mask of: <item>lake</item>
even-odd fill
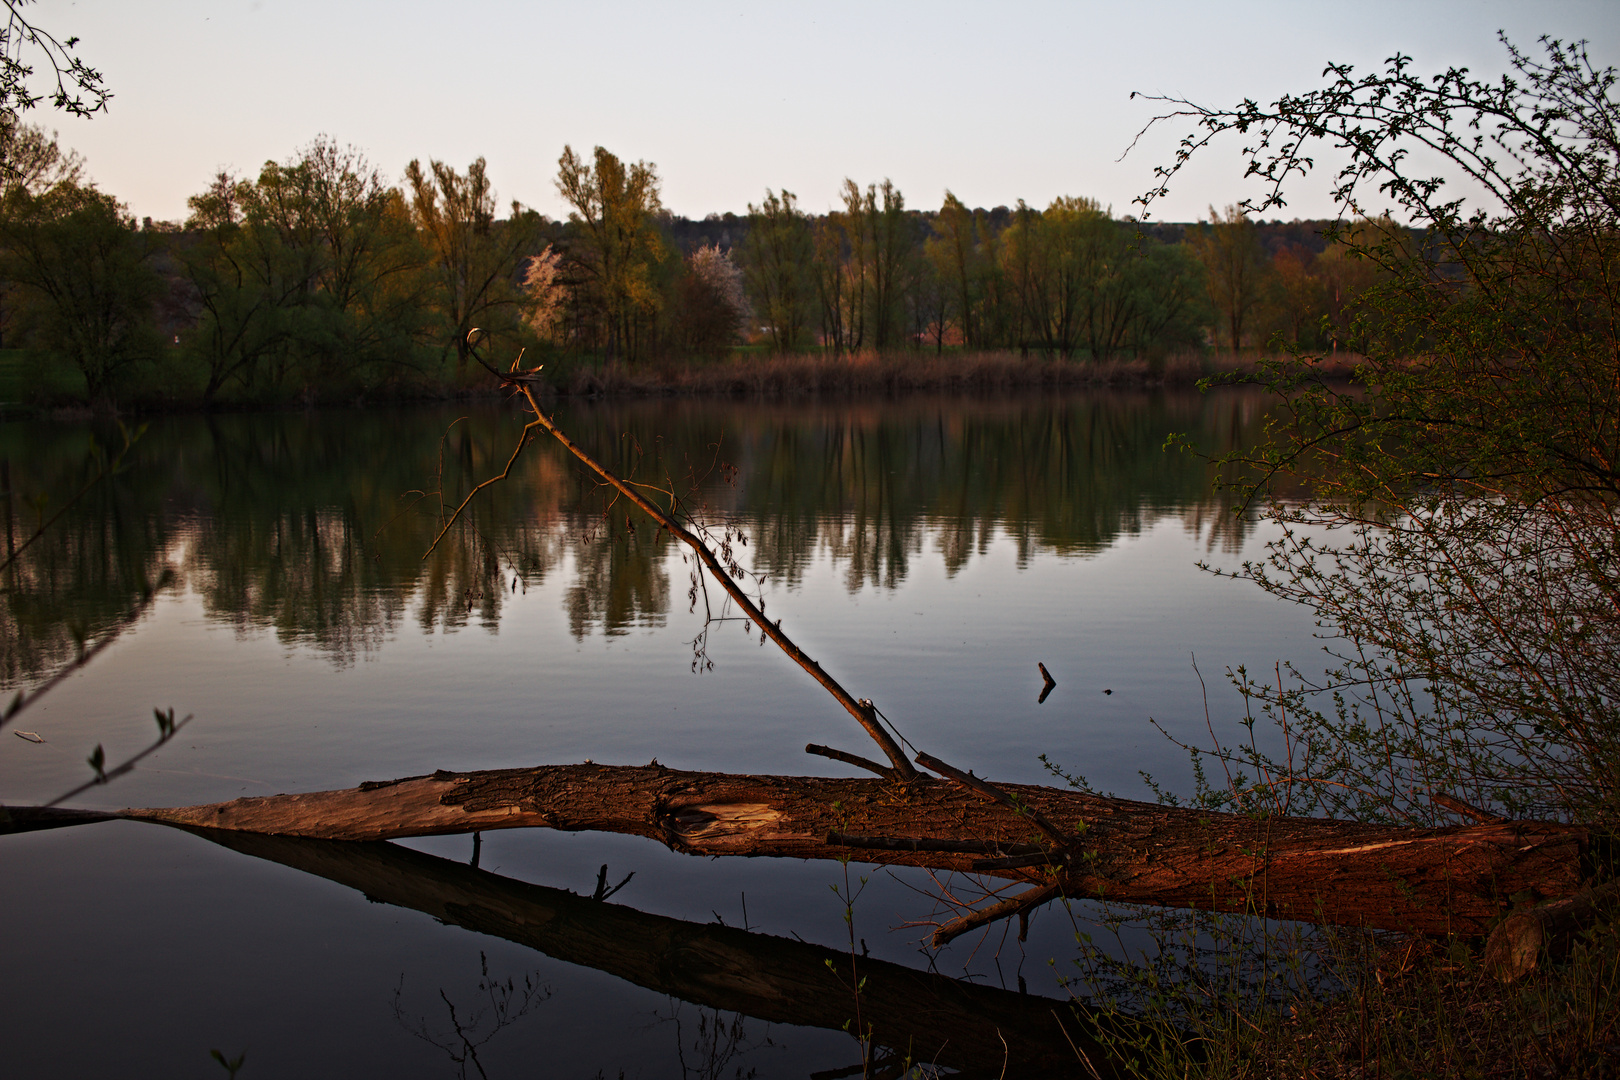
[[[546,442],[535,442],[427,559],[443,510],[504,466],[523,424],[515,407],[469,405],[154,419],[114,478],[91,489],[9,571],[0,630],[0,679],[7,693],[36,686],[73,659],[79,638],[113,643],[0,734],[0,800],[42,803],[90,778],[86,757],[98,743],[117,762],[152,740],[154,707],[195,719],[127,777],[73,799],[87,808],[203,803],[452,770],[588,761],[738,772],[849,776],[849,768],[802,752],[807,741],[877,756],[849,715],[785,657],[739,621],[709,622],[681,550]],[[635,837],[514,830],[484,834],[477,871],[467,836],[369,846],[329,873],[317,843],[249,851],[165,827],[117,822],[2,837],[6,1061],[13,1075],[226,1076],[210,1051],[245,1060],[241,1076],[859,1076],[860,1046],[841,1026],[854,1004],[749,980],[753,971],[788,979],[855,948],[874,971],[869,1008],[884,994],[1031,1025],[1059,1009],[1081,905],[1038,912],[1023,944],[999,927],[931,953],[924,944],[941,905],[927,873],[823,862],[692,859]],[[1313,656],[1310,617],[1196,565],[1234,566],[1261,553],[1268,526],[1234,515],[1199,458],[1161,449],[1172,431],[1217,451],[1257,439],[1266,403],[1248,392],[1095,392],[971,398],[918,396],[879,402],[705,401],[563,402],[557,422],[620,474],[676,490],[699,517],[747,537],[735,550],[763,580],[767,612],[854,695],[873,698],[912,743],[991,780],[1046,783],[1042,753],[1104,790],[1144,798],[1139,771],[1187,791],[1188,759],[1149,724],[1207,742],[1202,671],[1217,731],[1242,712],[1224,669]],[[11,544],[85,483],[91,443],[118,444],[115,427],[16,420],[0,425]],[[969,1075],[997,1076],[1003,1051],[958,1026],[955,1044],[911,1049]],[[587,900],[605,863],[610,884],[635,874],[608,903]],[[1041,703],[1040,661],[1058,684]]]

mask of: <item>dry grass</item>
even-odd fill
[[[937,353],[924,350],[891,353],[762,355],[735,354],[722,360],[656,361],[638,365],[559,365],[556,389],[566,394],[623,396],[681,394],[728,396],[855,396],[889,395],[918,390],[976,391],[1044,387],[1112,387],[1190,386],[1210,374],[1254,371],[1260,358],[1252,354],[1183,353],[1156,360],[1068,361],[1011,352]],[[1327,373],[1347,376],[1358,358],[1345,353],[1323,368]]]
[[[1272,1025],[1263,1038],[1253,1039],[1246,1069],[1232,1069],[1234,1075],[1295,1076],[1306,1078],[1470,1078],[1603,1078],[1620,1076],[1620,950],[1613,925],[1604,925],[1583,936],[1570,957],[1556,964],[1545,958],[1538,972],[1506,987],[1480,968],[1476,957],[1459,945],[1444,953],[1423,942],[1417,949],[1391,949],[1366,969],[1360,986],[1338,1002],[1301,1008]]]
[[[1191,1075],[1220,1080],[1607,1080],[1620,1077],[1620,929],[1608,922],[1584,932],[1564,959],[1545,957],[1534,973],[1506,986],[1482,968],[1475,943],[1404,939],[1345,930],[1329,934],[1324,961],[1350,984],[1342,994],[1324,999],[1305,995],[1280,1003],[1240,1006],[1173,989],[1142,1014],[1128,1013],[1137,1025],[1101,1029],[1111,1040],[1131,1075],[1158,1080],[1183,1080]]]

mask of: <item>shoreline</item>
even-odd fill
[[[546,361],[553,377],[543,384],[542,397],[590,399],[702,398],[776,400],[811,399],[829,400],[896,399],[920,393],[964,394],[1055,389],[1143,390],[1190,389],[1208,377],[1253,375],[1266,360],[1281,359],[1281,354],[1182,353],[1155,360],[1071,360],[1005,351],[967,354],[910,351],[897,353],[737,355],[714,361],[649,361],[633,366],[564,357]],[[498,399],[504,396],[499,386],[396,388],[390,393],[324,397],[309,393],[282,400],[204,402],[145,399],[101,411],[86,403],[58,404],[0,402],[0,422],[27,420],[85,420],[101,417],[270,412],[338,407],[371,407]],[[1361,355],[1347,352],[1319,358],[1318,370],[1330,381],[1350,381]]]

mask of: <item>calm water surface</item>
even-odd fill
[[[76,635],[117,641],[15,724],[46,742],[0,741],[0,800],[43,802],[87,778],[86,753],[100,742],[114,761],[149,740],[153,706],[196,716],[178,739],[126,778],[74,800],[82,806],[173,805],[332,787],[426,772],[591,760],[726,771],[848,775],[842,766],[802,754],[808,740],[871,754],[861,732],[820,688],[736,621],[706,625],[681,552],[540,443],[427,560],[441,508],[504,464],[522,420],[499,406],[176,418],[152,423],[117,479],[96,489],[18,562],[0,613],[0,684],[31,688],[73,657]],[[0,838],[8,1006],[0,1014],[8,1075],[225,1076],[209,1052],[247,1056],[241,1076],[804,1076],[859,1063],[835,1003],[771,1001],[712,976],[716,954],[741,972],[822,965],[817,953],[781,953],[778,939],[849,950],[837,863],[689,859],[637,838],[517,830],[485,836],[479,873],[455,868],[472,854],[468,837],[419,841],[344,879],[303,849],[243,852],[162,827],[115,823]],[[1096,394],[979,400],[918,398],[875,404],[648,403],[562,406],[558,418],[586,447],[638,479],[675,485],[711,521],[743,531],[742,560],[764,576],[767,612],[856,695],[872,697],[916,745],[996,780],[1042,782],[1041,752],[1113,791],[1140,796],[1139,769],[1186,788],[1186,759],[1147,720],[1195,738],[1206,723],[1195,655],[1218,723],[1239,709],[1219,673],[1312,654],[1309,620],[1246,587],[1197,570],[1199,559],[1230,566],[1256,554],[1266,535],[1229,514],[1196,458],[1160,452],[1170,431],[1218,449],[1256,437],[1262,403],[1241,394]],[[928,954],[919,923],[939,914],[928,876],[851,866],[856,938],[871,957],[985,986],[984,997],[938,1010],[1050,1009],[1017,992],[1060,998],[1074,922],[1060,907],[1039,914],[1024,945],[999,932]],[[0,454],[11,475],[10,536],[32,531],[39,491],[59,500],[84,481],[91,425],[0,424]],[[601,865],[634,879],[606,906],[543,890],[491,899],[505,878],[589,895]],[[956,1046],[942,1055],[968,1075],[998,1075],[1001,1048]],[[883,969],[917,1000],[961,986]],[[142,617],[127,616],[167,567],[173,576]],[[1038,660],[1059,682],[1041,705]]]

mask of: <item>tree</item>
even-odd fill
[[[205,191],[188,199],[187,231],[193,239],[180,250],[180,264],[197,306],[198,319],[182,339],[187,352],[207,372],[202,399],[211,404],[230,381],[252,386],[261,363],[287,345],[290,308],[301,301],[309,289],[306,277],[280,273],[275,247],[265,245],[268,238],[246,224],[244,206],[252,199],[251,184],[221,171]]]
[[[906,214],[903,194],[886,178],[881,185],[869,185],[863,199],[863,227],[869,241],[869,259],[871,318],[874,346],[880,350],[897,345],[904,326],[904,287],[908,278],[915,245],[911,217]]]
[[[137,364],[153,359],[158,351],[151,307],[158,290],[157,278],[147,261],[149,253],[131,218],[117,200],[90,187],[63,182],[36,196],[14,187],[0,210],[0,242],[4,247],[2,275],[20,289],[40,348],[71,363],[83,374],[89,399],[98,408],[112,405],[121,378]]]
[[[984,347],[978,309],[982,301],[984,268],[984,254],[979,242],[980,226],[973,213],[948,189],[942,206],[932,222],[933,237],[926,242],[927,255],[933,262],[950,312],[960,329],[964,345],[970,348]]]
[[[846,177],[841,194],[843,210],[829,213],[826,224],[839,235],[838,243],[830,234],[823,246],[826,256],[833,260],[829,269],[843,279],[843,291],[847,304],[843,321],[845,329],[842,349],[852,352],[860,350],[867,342],[875,251],[868,219],[868,199],[852,179]]]
[[[548,340],[554,335],[565,301],[565,291],[559,281],[560,254],[548,244],[540,253],[527,259],[522,280],[522,288],[527,298],[524,317],[531,330],[543,340]]]
[[[1326,309],[1326,291],[1322,279],[1314,272],[1315,252],[1298,245],[1287,245],[1273,257],[1269,308],[1275,309],[1276,321],[1287,340],[1297,346],[1301,344],[1315,345],[1314,323],[1319,323]]]
[[[729,254],[712,245],[706,245],[693,252],[685,262],[684,272],[677,282],[677,303],[675,333],[678,346],[684,351],[694,354],[715,354],[733,344],[747,313],[741,270],[732,262]]]
[[[1188,236],[1188,244],[1205,268],[1205,280],[1209,295],[1227,331],[1230,348],[1235,352],[1240,351],[1245,341],[1245,328],[1249,315],[1263,301],[1267,267],[1264,253],[1252,224],[1242,207],[1228,206],[1223,214],[1210,207],[1210,221]]]
[[[1209,308],[1202,264],[1181,244],[1165,244],[1145,238],[1125,258],[1123,290],[1130,299],[1124,313],[1124,342],[1137,357],[1148,357],[1175,349],[1193,349],[1201,345],[1204,327],[1208,322]]]
[[[743,269],[748,286],[766,326],[774,352],[787,353],[803,349],[807,341],[813,309],[813,287],[810,277],[814,252],[810,226],[793,193],[784,190],[777,194],[768,189],[761,205],[749,204],[749,228],[743,244]]]
[[[386,184],[380,173],[359,151],[320,136],[286,167],[267,162],[247,208],[249,219],[274,230],[298,263],[309,271],[318,302],[303,306],[309,318],[301,329],[299,345],[308,369],[306,377],[318,386],[348,379],[366,367],[392,365],[408,360],[422,303],[419,273],[425,259],[401,191]]]
[[[14,114],[0,113],[0,206],[15,193],[37,196],[58,183],[79,184],[83,182],[83,159],[75,152],[62,150],[54,133],[47,135],[42,128],[21,122]],[[11,289],[9,283],[0,282],[0,347],[4,347],[5,337],[12,320]]]
[[[836,210],[830,212],[813,226],[812,235],[814,253],[812,266],[824,345],[837,354],[852,351],[860,346],[860,305],[855,286],[863,279],[852,279],[845,262],[849,233],[842,213]]]
[[[1614,823],[1620,807],[1620,463],[1620,297],[1611,277],[1620,260],[1620,139],[1614,70],[1594,68],[1583,46],[1545,40],[1539,59],[1507,45],[1514,75],[1489,83],[1456,68],[1424,79],[1401,54],[1370,75],[1334,64],[1324,89],[1219,111],[1177,102],[1172,114],[1198,124],[1150,202],[1192,154],[1228,131],[1246,134],[1249,171],[1267,186],[1248,210],[1282,205],[1288,184],[1312,170],[1319,141],[1345,156],[1334,187],[1346,222],[1334,239],[1379,273],[1360,301],[1355,327],[1366,357],[1349,392],[1321,378],[1307,353],[1265,369],[1261,380],[1281,397],[1282,414],[1265,446],[1235,455],[1256,495],[1284,477],[1307,493],[1305,501],[1272,501],[1270,514],[1287,529],[1263,561],[1242,571],[1265,589],[1309,607],[1338,635],[1329,681],[1344,710],[1314,711],[1308,693],[1323,683],[1304,679],[1287,689],[1244,682],[1243,689],[1273,709],[1300,706],[1289,720],[1312,777],[1344,786],[1306,785],[1317,808],[1419,821],[1437,815],[1427,793],[1441,789],[1518,816],[1553,815]],[[1389,200],[1406,225],[1367,212],[1368,189]],[[1473,206],[1452,194],[1456,179],[1482,193]],[[1413,163],[1416,147],[1443,170],[1436,175]]]
[[[69,115],[87,118],[105,109],[112,95],[105,87],[101,73],[87,65],[75,52],[79,39],[73,36],[61,41],[43,28],[29,22],[21,12],[28,0],[4,0],[8,18],[0,29],[0,113],[12,119],[49,97],[52,106]],[[32,59],[48,65],[54,85],[41,94],[31,90],[27,82],[36,70]]]
[[[1041,214],[1020,199],[1014,212],[1013,222],[1001,233],[997,250],[1000,275],[1005,285],[1005,291],[1001,297],[1002,319],[1007,344],[1016,344],[1022,355],[1027,355],[1034,335],[1039,334],[1045,322],[1042,293],[1045,286],[1045,273],[1041,248]]]
[[[531,300],[517,281],[519,270],[538,239],[539,215],[514,202],[509,220],[495,221],[495,196],[487,178],[485,160],[480,156],[462,176],[443,162],[431,161],[426,174],[416,159],[405,168],[413,219],[433,254],[430,275],[433,281],[436,305],[448,327],[446,336],[455,352],[457,378],[464,376],[468,359],[468,334],[475,326],[489,330],[492,316],[518,323]]]
[[[567,255],[584,291],[600,312],[603,344],[610,360],[620,356],[634,360],[642,350],[662,301],[651,270],[667,256],[653,216],[662,209],[656,167],[643,161],[627,166],[605,148],[595,147],[594,164],[588,164],[567,145],[559,161],[557,189],[572,208],[569,220],[576,227]]]
[[[425,320],[421,271],[427,260],[403,197],[356,151],[321,138],[286,163],[266,162],[255,181],[246,182],[221,173],[204,193],[190,199],[192,241],[182,252],[182,265],[201,314],[183,342],[209,374],[204,397],[210,401],[231,381],[250,389],[263,376],[275,384],[301,383],[304,392],[345,392],[411,360]]]
[[[57,183],[83,183],[83,158],[75,151],[61,149],[55,132],[48,134],[40,127],[22,122],[13,115],[0,114],[0,194],[17,189],[36,196]]]

